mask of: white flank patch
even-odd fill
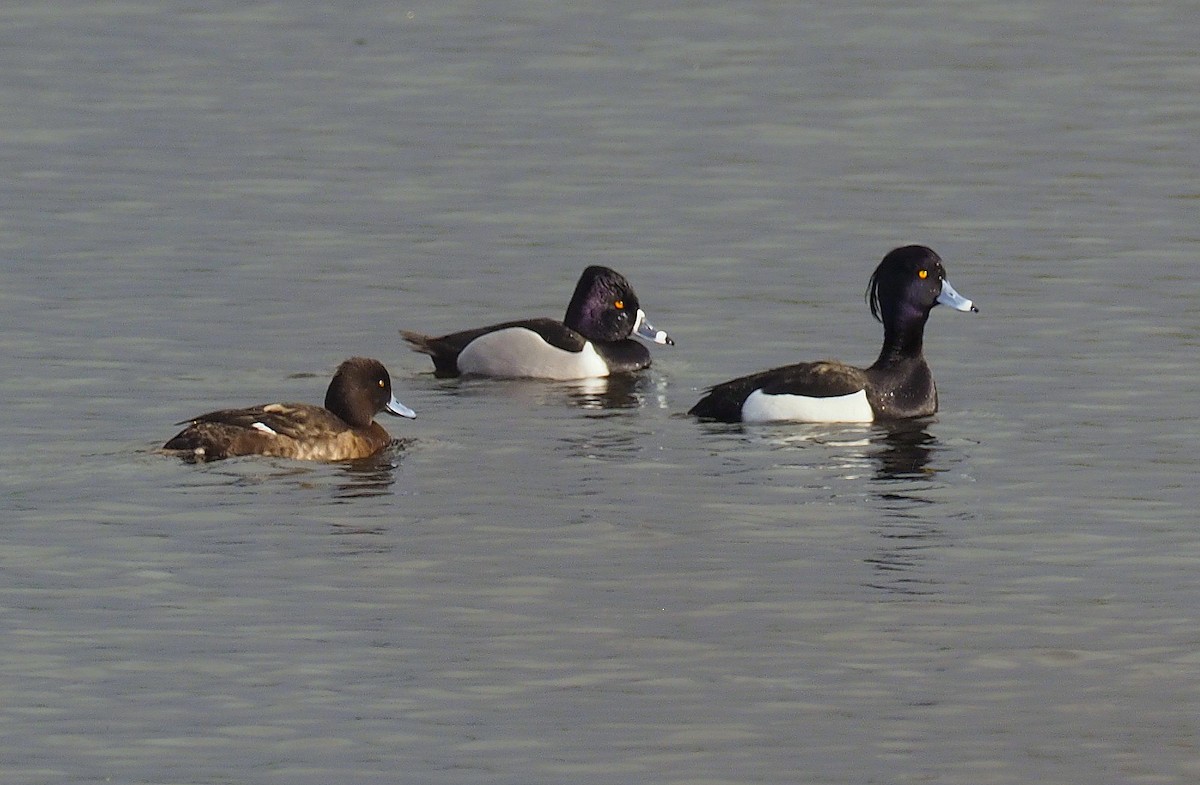
[[[874,414],[867,399],[865,389],[846,395],[822,398],[787,394],[770,395],[756,389],[746,400],[742,408],[743,422],[797,421],[804,422],[870,422],[874,420]]]
[[[514,327],[488,333],[472,341],[457,357],[457,366],[461,373],[499,377],[536,378],[564,380],[603,377],[609,374],[608,368],[589,340],[581,352],[570,352],[551,346],[536,333],[525,328]]]
[[[254,422],[251,427],[256,430],[266,433],[270,435],[278,435],[277,432],[272,429],[268,426],[263,423],[259,422]]]

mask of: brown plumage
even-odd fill
[[[391,438],[385,429],[372,419],[382,410],[399,416],[414,417],[414,413],[396,400],[392,393],[390,376],[382,364],[374,359],[355,357],[340,364],[327,390],[324,408],[303,403],[273,403],[245,408],[213,411],[185,421],[188,426],[163,446],[163,450],[191,460],[216,460],[238,455],[261,455],[307,460],[340,461],[369,457],[390,444]]]

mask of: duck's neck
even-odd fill
[[[923,358],[923,335],[927,314],[904,320],[891,320],[886,324],[883,344],[878,358],[871,367],[876,370]]]
[[[373,415],[363,418],[358,408],[352,406],[347,402],[335,396],[326,396],[325,408],[334,414],[349,426],[357,428],[369,425],[373,420]]]

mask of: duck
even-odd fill
[[[393,394],[390,375],[382,363],[372,358],[352,357],[339,364],[327,390],[324,407],[300,403],[271,403],[245,408],[213,411],[179,422],[187,426],[163,445],[163,451],[194,461],[214,461],[234,456],[257,455],[305,460],[337,462],[368,458],[391,444],[389,433],[372,418],[380,412],[415,419],[415,412],[398,401]]]
[[[436,337],[401,329],[401,334],[415,351],[429,355],[434,362],[434,375],[441,378],[465,375],[490,377],[565,380],[596,378],[641,370],[652,364],[648,348],[629,337],[636,336],[658,345],[675,345],[670,336],[650,324],[629,281],[621,273],[604,266],[588,266],[580,277],[562,321],[549,318],[514,320]]]
[[[940,304],[962,312],[979,313],[977,305],[957,292],[947,279],[942,260],[931,248],[921,245],[908,245],[890,250],[871,275],[865,296],[873,317],[884,326],[884,341],[877,360],[870,367],[860,368],[834,360],[799,363],[771,369],[715,385],[688,413],[704,420],[735,423],[774,422],[778,421],[863,423],[924,417],[936,413],[939,404],[935,382],[922,350],[925,325],[933,308]]]

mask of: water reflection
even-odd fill
[[[394,440],[390,448],[384,450],[368,458],[344,463],[340,465],[342,480],[336,487],[333,495],[335,499],[344,500],[389,495],[396,480],[396,472],[400,465],[404,450],[412,440]]]
[[[561,439],[569,456],[580,458],[625,461],[637,455],[642,449],[642,441],[638,438],[638,432],[627,428],[611,427],[605,427],[605,421],[618,419],[620,414],[611,413],[593,415],[590,419],[593,426],[579,432],[568,434]]]
[[[605,378],[584,380],[564,384],[568,401],[581,408],[597,410],[632,409],[648,407],[665,409],[667,405],[665,381],[660,377],[647,373],[637,374],[621,374]]]
[[[834,469],[842,480],[860,480],[871,473],[871,449],[875,441],[873,426],[861,424],[800,423],[756,424],[751,425],[741,424],[701,423],[700,427],[710,435],[734,434],[749,444],[762,446],[770,450],[775,462],[779,462],[778,453],[796,456],[796,461],[786,461],[784,465],[806,467],[815,464]]]
[[[614,375],[610,377],[563,381],[552,381],[533,379],[503,379],[463,377],[439,381],[439,386],[456,396],[471,397],[482,395],[501,396],[533,406],[570,404],[584,409],[599,410],[632,409],[648,407],[667,409],[666,383],[662,378],[651,373]]]
[[[832,461],[845,468],[842,479],[849,480],[861,479],[865,469],[869,469],[871,478],[880,481],[931,479],[939,470],[929,465],[937,446],[937,439],[927,430],[931,420],[910,420],[896,423],[864,425],[860,424],[813,424],[791,423],[772,425],[758,425],[702,423],[701,428],[713,435],[734,433],[751,443],[761,443],[773,450],[788,450],[817,446],[824,449],[817,458],[827,465]],[[885,497],[895,492],[893,485],[875,489],[879,495]]]
[[[872,572],[865,585],[892,595],[907,597],[937,594],[940,584],[930,569],[929,558],[948,542],[943,525],[948,516],[944,507],[929,492],[941,486],[936,477],[946,469],[937,438],[929,430],[932,420],[914,420],[895,423],[864,425],[820,424],[782,424],[775,426],[705,424],[704,429],[714,434],[737,434],[750,443],[765,445],[770,451],[770,468],[794,467],[799,478],[807,477],[818,463],[823,484],[804,488],[806,500],[821,492],[840,503],[865,504],[877,511],[872,531],[878,537],[864,561]],[[746,470],[753,474],[753,483],[761,482],[762,465]],[[780,452],[787,454],[789,460],[779,461]],[[827,483],[832,473],[839,482]]]
[[[215,462],[195,464],[202,468],[202,477],[215,478],[234,489],[251,489],[259,496],[264,490],[291,493],[298,490],[303,491],[328,489],[333,500],[343,501],[391,494],[405,449],[411,440],[395,440],[390,447],[369,458],[339,463],[306,462],[256,456],[237,457]]]
[[[866,585],[893,595],[910,596],[936,594],[941,582],[933,577],[926,564],[935,549],[947,544],[946,535],[938,523],[913,513],[897,513],[885,517],[875,530],[881,539],[879,546],[863,561],[872,567],[873,575]]]
[[[937,439],[927,431],[929,420],[914,420],[882,426],[878,429],[877,449],[870,455],[875,464],[875,481],[872,488],[883,515],[875,530],[882,542],[865,561],[872,568],[873,576],[867,585],[893,595],[905,597],[926,596],[937,593],[940,582],[931,576],[925,564],[933,550],[946,544],[946,537],[939,520],[938,508],[926,492],[934,487],[932,481],[939,469],[930,463],[936,451]]]
[[[903,422],[879,427],[883,437],[878,441],[880,449],[871,456],[877,462],[876,479],[883,480],[908,479],[932,476],[934,471],[928,466],[936,439],[927,430],[928,420],[918,420]]]

